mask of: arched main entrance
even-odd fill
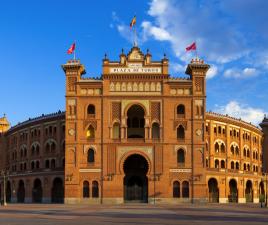
[[[25,189],[24,182],[25,181],[21,180],[19,182],[17,193],[17,202],[20,203],[24,203],[25,199]]]
[[[144,110],[141,106],[137,105],[134,105],[130,107],[127,112],[127,137],[130,138],[144,138],[145,134],[145,127],[144,129],[145,124],[145,120],[144,118],[145,114]]]
[[[61,178],[55,178],[53,182],[53,186],[51,192],[51,202],[54,203],[63,203],[64,201],[64,191],[63,182]]]
[[[35,203],[42,203],[42,197],[43,193],[41,180],[40,179],[36,179],[35,178],[34,183],[32,191],[32,202]]]
[[[134,154],[132,155],[131,155],[125,160],[124,165],[124,171],[125,175],[124,180],[124,201],[127,202],[140,202],[144,203],[148,202],[148,179],[146,175],[148,171],[148,163],[146,159],[142,156],[138,154]]]
[[[238,194],[237,183],[235,179],[231,179],[229,183],[229,189],[230,193],[228,197],[230,203],[231,202],[237,203],[238,201]]]
[[[219,201],[219,190],[217,180],[215,178],[211,178],[211,180],[210,178],[208,182],[209,192],[209,202],[218,203]]]
[[[252,183],[249,179],[246,183],[246,187],[245,192],[246,202],[253,202],[253,194]]]

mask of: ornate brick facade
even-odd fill
[[[58,202],[87,204],[96,203],[113,203],[136,202],[162,203],[199,202],[258,202],[260,194],[264,194],[265,185],[263,180],[262,171],[267,171],[267,135],[267,118],[261,125],[265,135],[263,141],[263,134],[260,129],[246,122],[224,115],[206,112],[206,82],[205,77],[209,66],[199,59],[193,59],[186,69],[187,78],[172,78],[168,71],[168,60],[165,56],[161,61],[153,61],[150,53],[143,54],[138,47],[133,47],[128,54],[121,53],[119,61],[110,61],[106,56],[103,60],[103,70],[101,78],[97,79],[86,78],[82,76],[85,72],[84,66],[77,60],[71,60],[62,66],[66,75],[66,112],[43,116],[22,123],[0,134],[0,145],[1,155],[0,168],[10,172],[6,188],[8,200],[15,202]],[[1,179],[1,190],[3,190],[3,180]]]

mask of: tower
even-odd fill
[[[263,150],[263,172],[268,173],[268,118],[265,116],[263,120],[260,124],[261,127],[264,134],[263,143],[262,142]]]
[[[206,102],[206,84],[205,80],[206,74],[209,68],[209,65],[205,64],[203,60],[197,58],[192,60],[190,64],[189,63],[186,70],[186,74],[190,75],[192,82],[192,123],[191,121],[192,152],[191,157],[192,155],[192,201],[199,201],[203,199],[206,194],[206,188],[205,165],[205,124]]]

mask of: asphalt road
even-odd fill
[[[125,225],[132,224],[154,224],[163,225],[168,224],[185,225],[189,225],[193,224],[198,225],[224,225],[232,223],[235,225],[243,224],[244,225],[268,225],[268,208],[260,208],[260,205],[237,204],[225,205],[214,204],[206,205],[192,205],[188,204],[178,205],[148,205],[144,204],[118,205],[95,205],[91,206],[79,205],[52,205],[12,204],[5,207],[0,206],[0,225],[72,225],[88,225],[95,224],[116,225],[120,224]]]

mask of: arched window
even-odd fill
[[[219,145],[216,141],[214,148],[215,146],[215,152],[219,152]]]
[[[215,161],[215,168],[219,168],[219,160],[217,158]]]
[[[247,167],[247,171],[250,171],[250,165],[248,163]]]
[[[221,168],[225,168],[225,160],[221,160]]]
[[[177,117],[185,117],[185,106],[181,104],[177,106]]]
[[[39,161],[36,161],[36,169],[39,169],[40,165]]]
[[[250,150],[247,150],[247,157],[250,157]]]
[[[231,169],[234,169],[234,162],[232,160],[231,165]]]
[[[221,130],[222,130],[220,125],[219,127],[218,125],[218,133],[221,134]]]
[[[92,125],[90,125],[87,130],[86,137],[90,139],[91,138],[95,138],[95,131]]]
[[[221,153],[225,153],[225,146],[222,142],[221,147]]]
[[[56,164],[55,159],[52,159],[51,162],[51,167],[53,170],[56,166]]]
[[[236,162],[236,170],[239,170],[239,164],[240,163]]]
[[[237,145],[235,148],[235,154],[238,155],[239,155],[239,149]]]
[[[31,155],[33,156],[35,153],[35,147],[33,145],[31,148]]]
[[[89,115],[95,115],[95,106],[91,104],[89,106],[88,104],[87,113]]]
[[[180,183],[178,181],[174,181],[173,184],[173,198],[180,198]]]
[[[235,151],[233,144],[231,147],[231,154],[234,155]]]
[[[51,152],[55,152],[56,148],[56,145],[53,141],[51,144]]]
[[[244,170],[246,171],[247,168],[245,162],[244,165]]]
[[[35,168],[35,162],[33,160],[31,163],[31,169],[34,170]]]
[[[49,143],[47,143],[45,149],[46,153],[49,153],[50,152],[50,148]]]
[[[94,198],[98,198],[99,196],[99,189],[98,182],[97,181],[93,181],[92,184],[92,197]]]
[[[45,167],[47,170],[50,166],[50,162],[51,161],[47,160],[45,162]]]
[[[244,147],[243,152],[244,157],[246,157],[246,149]]]
[[[183,149],[179,149],[177,152],[177,163],[182,166],[184,166],[185,160],[185,151]]]
[[[160,128],[158,123],[153,123],[152,128],[152,138],[155,139],[159,139],[160,137]]]
[[[189,198],[189,182],[185,181],[182,183],[182,197],[185,198]]]
[[[113,139],[119,139],[120,137],[120,124],[118,123],[114,123],[113,128]]]
[[[255,159],[255,152],[253,150],[253,159]]]
[[[40,151],[40,149],[39,145],[36,145],[35,152],[36,150],[36,155],[39,155]]]
[[[89,192],[90,194],[89,189],[89,182],[88,181],[84,181],[83,184],[83,198],[89,198],[90,197],[89,194],[90,196]]]
[[[184,127],[182,125],[178,125],[180,126],[177,128],[177,138],[180,139],[184,139],[185,138],[185,134]]]
[[[88,155],[87,159],[88,163],[94,163],[95,161],[95,156],[94,155],[95,153],[93,149],[89,149],[88,151]]]

